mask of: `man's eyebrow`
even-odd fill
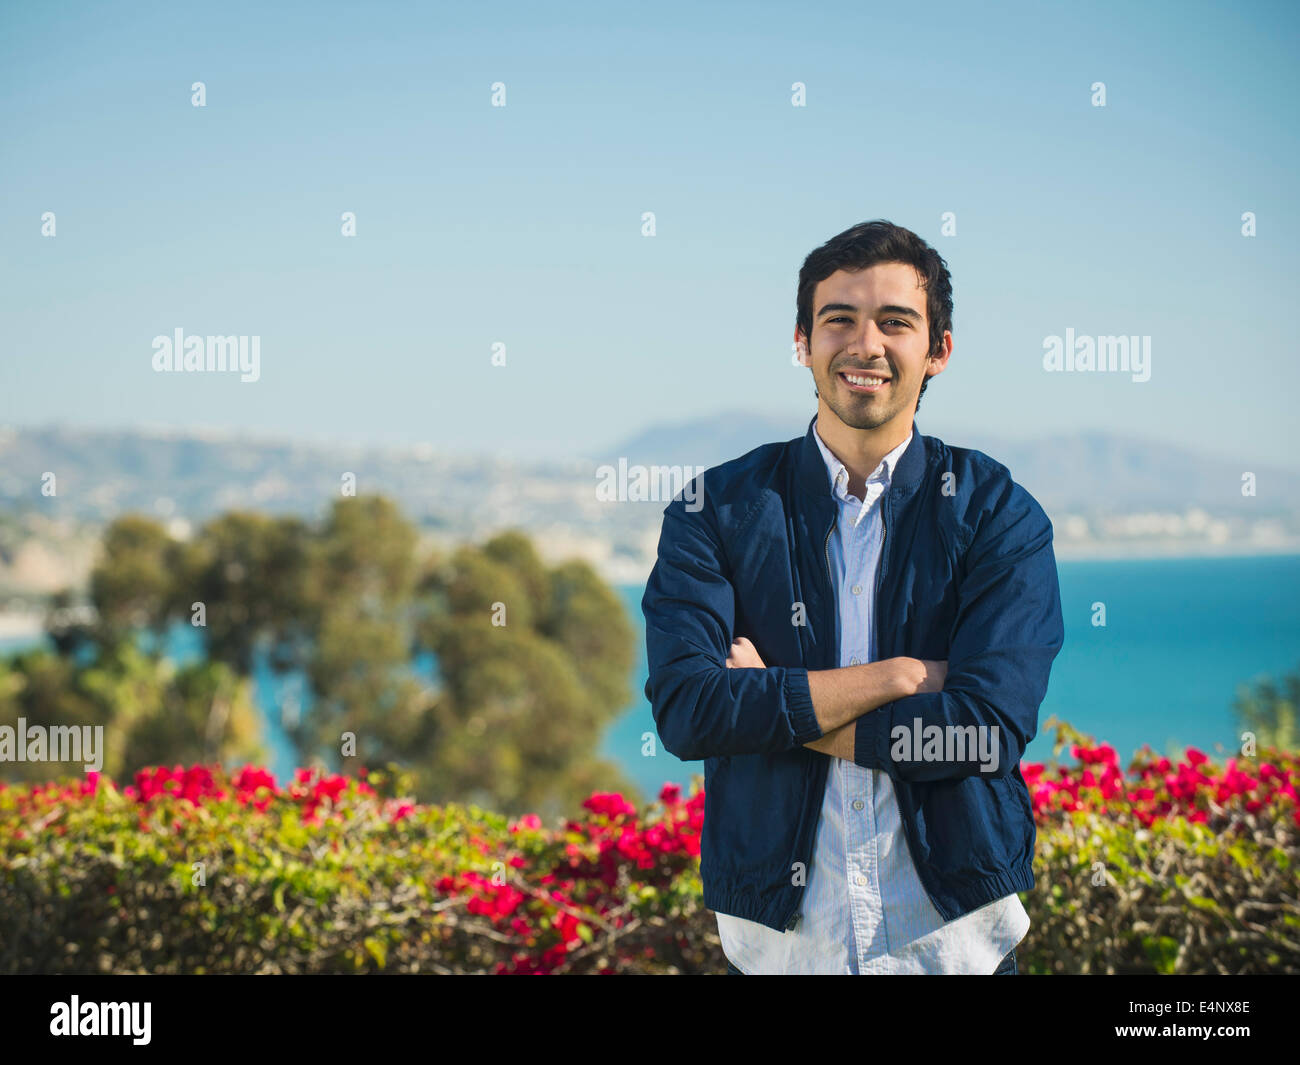
[[[885,305],[880,308],[878,313],[884,313],[906,317],[920,323],[924,320],[922,315],[913,309],[902,305]],[[859,308],[855,305],[840,303],[832,303],[822,306],[816,317],[821,317],[833,311],[846,311],[857,313]]]

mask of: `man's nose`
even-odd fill
[[[884,333],[873,319],[867,318],[864,322],[862,328],[855,334],[849,353],[864,356],[876,356],[883,357],[885,353],[884,340]]]

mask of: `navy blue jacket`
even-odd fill
[[[822,735],[813,711],[807,672],[838,667],[837,610],[826,548],[837,516],[828,471],[813,436],[815,417],[804,438],[766,445],[709,470],[665,508],[658,555],[643,598],[649,669],[646,691],[664,748],[683,759],[704,759],[706,796],[700,867],[706,907],[781,930],[794,927],[804,888],[798,864],[809,870],[830,757],[801,745]],[[913,863],[936,909],[947,922],[1012,892],[1032,890],[1035,824],[1019,760],[1037,729],[1038,712],[1064,633],[1051,523],[1037,502],[992,457],[921,434],[916,426],[881,502],[885,536],[876,582],[877,656],[948,661],[944,690],[897,699],[857,718],[855,763],[887,772],[892,779]],[[987,772],[976,755],[946,760],[894,740],[896,726],[911,729],[931,726],[997,726],[997,769]],[[768,669],[726,669],[725,661],[735,636],[749,637]]]

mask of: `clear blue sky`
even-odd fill
[[[1021,438],[1064,427],[1121,430],[1299,469],[1295,408],[1300,376],[1291,324],[1298,286],[1297,7],[1294,3],[891,4],[313,4],[5,3],[0,14],[0,424],[220,426],[314,440],[429,442],[442,449],[556,456],[591,453],[648,424],[737,409],[789,414],[797,432],[813,409],[811,379],[789,362],[796,274],[806,252],[854,222],[881,216],[915,229],[945,255],[955,278],[955,355],[925,397],[918,422],[927,433],[980,424]],[[188,333],[260,335],[261,380],[153,373],[151,339],[180,326]],[[1152,380],[1043,372],[1043,337],[1065,332],[1152,336]],[[358,236],[340,237],[341,212],[357,212]],[[1240,236],[1242,211],[1257,212],[1259,236]],[[658,236],[641,237],[641,212],[656,212]],[[507,367],[490,366],[492,342],[507,343]],[[206,83],[207,107],[190,106],[191,82]],[[44,211],[57,213],[57,237],[39,235]],[[807,84],[807,107],[790,106],[793,82]],[[507,107],[489,106],[495,81],[507,84]],[[1094,81],[1106,83],[1107,107],[1089,105]],[[957,236],[939,234],[944,211],[957,213]]]

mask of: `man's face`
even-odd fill
[[[811,345],[801,362],[811,367],[819,395],[819,414],[827,409],[852,429],[876,429],[897,419],[910,425],[922,382],[945,368],[952,346],[951,333],[946,331],[938,358],[927,358],[930,345],[926,295],[915,269],[908,264],[880,263],[859,271],[838,271],[817,285],[813,296]],[[796,342],[803,339],[796,329]]]

